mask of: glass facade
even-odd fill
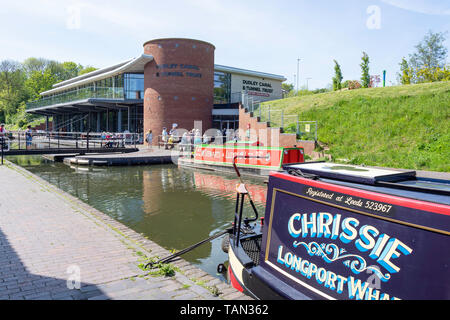
[[[55,128],[53,128],[54,131],[73,132],[85,132],[89,131],[94,132],[121,132],[128,131],[134,133],[143,133],[143,109],[142,105],[131,105],[127,107],[123,107],[119,110],[94,111],[80,114],[71,114],[55,115],[53,116]]]
[[[125,99],[143,99],[144,95],[144,74],[128,73],[124,75],[124,87]]]
[[[77,112],[67,113],[63,115],[54,114],[55,124],[55,130],[82,132],[89,130],[96,132],[108,131],[111,132],[123,132],[127,130],[134,133],[142,133],[143,129],[143,108],[142,103],[144,95],[144,74],[132,73],[125,73],[95,81],[53,94],[27,104],[27,109],[31,109],[62,104],[67,104],[69,107],[72,102],[90,99],[111,100],[111,108],[108,107],[108,101],[103,101],[101,108],[81,109]],[[116,103],[119,100],[140,100],[138,101],[129,101],[121,105],[119,109]],[[91,101],[95,107],[95,101]],[[52,108],[47,111],[51,112]]]
[[[38,100],[28,103],[27,104],[27,109],[31,109],[81,100],[93,98],[102,99],[128,99],[137,100],[143,99],[144,91],[144,74],[137,74],[125,73],[86,84],[50,95],[44,97]]]
[[[216,72],[218,71],[214,72],[214,104],[226,104],[230,103],[231,93],[231,74],[222,72]]]

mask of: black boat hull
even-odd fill
[[[334,182],[301,178],[282,173],[272,173],[269,179],[268,195],[265,216],[265,224],[261,231],[255,231],[250,235],[243,231],[230,235],[229,262],[229,277],[234,287],[254,298],[266,300],[282,299],[371,300],[397,300],[450,299],[450,281],[448,277],[450,264],[450,251],[446,249],[450,246],[450,208],[448,195],[444,193],[427,193],[424,198],[421,190],[395,190],[395,194],[383,186],[360,186],[353,182]],[[243,243],[257,236],[261,237],[258,260],[253,257]]]

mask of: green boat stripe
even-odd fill
[[[200,147],[205,148],[212,148],[231,149],[251,149],[270,150],[286,150],[299,149],[303,149],[302,147],[294,148],[273,147],[255,146],[234,146],[214,145],[210,145],[206,144],[206,145],[203,144],[201,145],[196,146],[196,148]]]
[[[211,164],[217,164],[229,166],[232,166],[232,164],[230,163],[214,161],[198,160],[194,159],[194,163],[198,163]],[[242,164],[237,164],[237,166],[248,167],[252,167],[259,168],[261,167],[269,169],[278,169],[281,167],[279,166],[268,166],[260,165]]]

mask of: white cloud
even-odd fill
[[[406,10],[424,14],[435,15],[450,15],[450,2],[441,0],[380,0],[383,2],[390,5]]]

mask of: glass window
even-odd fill
[[[107,99],[124,99],[124,84],[126,75],[121,74],[116,76],[81,85],[73,89],[65,90],[55,94],[50,95],[32,103],[29,103],[27,108],[32,108],[45,106],[90,98]],[[136,91],[139,92],[139,99],[143,99],[144,87],[144,74],[130,74],[128,85],[128,99],[136,99],[137,95]]]
[[[144,93],[144,74],[134,74],[128,73],[124,75],[125,100],[126,99],[143,99]]]
[[[214,75],[214,104],[225,104],[230,103],[231,80],[231,75],[228,73],[219,72],[215,72]]]

